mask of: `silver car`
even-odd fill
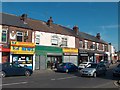
[[[80,75],[83,76],[91,76],[96,77],[98,75],[104,74],[105,76],[107,69],[106,71],[106,66],[102,64],[100,64],[92,63],[90,67],[85,68],[81,70],[80,71]]]

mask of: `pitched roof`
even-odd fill
[[[53,24],[50,26],[49,26],[46,24],[47,22],[39,20],[34,20],[29,18],[28,20],[27,18],[27,22],[31,29],[32,27],[33,30],[37,30],[45,32],[53,33],[65,35],[75,36],[75,34],[73,30],[63,26],[57,24]]]
[[[27,23],[28,24],[24,24],[24,23],[21,19],[20,21],[20,17],[15,15],[3,13],[0,13],[0,17],[2,14],[2,23],[0,21],[0,24],[11,25],[11,26],[15,26],[19,27],[26,28],[30,29],[35,30],[46,32],[60,34],[64,35],[77,36],[73,30],[64,26],[56,24],[53,23],[51,26],[48,26],[45,21],[37,20],[29,18],[28,17],[26,21]],[[96,37],[89,34],[83,32],[79,32],[79,38],[83,38],[89,40],[102,43],[107,44],[109,44],[103,40],[100,40],[96,38]]]
[[[0,24],[7,25],[20,27],[25,28],[31,29],[30,28],[27,24],[23,24],[25,23],[21,20],[20,21],[20,17],[10,14],[4,13],[0,13],[0,15],[2,18],[2,22],[0,22]]]
[[[83,32],[79,32],[79,37],[82,38],[96,42],[107,44],[108,44],[108,43],[101,39],[100,40],[96,37],[89,34]]]

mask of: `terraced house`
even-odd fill
[[[28,18],[26,14],[20,15],[22,16],[17,16],[9,14],[1,13],[2,17],[3,20],[2,20],[0,33],[2,36],[0,43],[1,43],[0,56],[0,61],[3,62],[17,62],[24,66],[26,66],[34,70],[47,69],[51,69],[54,62],[59,62],[57,63],[66,62],[71,62],[77,65],[84,61],[90,61],[95,62],[97,63],[103,59],[104,60],[108,60],[108,53],[107,55],[108,49],[108,43],[101,39],[100,33],[99,33],[95,36],[90,35],[79,30],[78,26],[75,26],[71,29],[64,26],[53,23],[54,21],[51,16],[48,21],[44,21],[38,20]]]

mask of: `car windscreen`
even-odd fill
[[[91,66],[87,68],[96,68],[97,66],[97,64],[91,64]]]

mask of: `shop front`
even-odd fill
[[[104,53],[106,52],[94,50],[85,50],[81,49],[83,50],[79,49],[79,58],[78,62],[79,64],[83,62],[91,62],[98,63],[103,60],[103,61],[107,61],[108,59],[108,55],[106,54]]]
[[[7,48],[6,46],[6,48],[2,46],[4,45],[0,44],[0,63],[10,62],[10,48]]]
[[[47,69],[53,69],[54,64],[56,63],[60,64],[58,63],[62,63],[62,56],[63,56],[62,52],[62,48],[57,47],[45,46],[39,46],[39,45],[35,47],[35,54],[36,52],[35,57],[35,68],[36,70]]]
[[[91,51],[92,50],[87,50],[79,49],[79,58],[78,62],[79,64],[83,62],[95,62],[95,52]]]
[[[78,49],[74,48],[63,48],[63,56],[64,54],[63,58],[63,62],[70,62],[76,65],[77,67],[78,65]]]
[[[26,42],[21,42],[11,41],[10,56],[10,62],[14,63],[18,63],[22,66],[26,67],[30,69],[35,69],[33,67],[34,63],[34,59],[35,45],[34,43]]]

